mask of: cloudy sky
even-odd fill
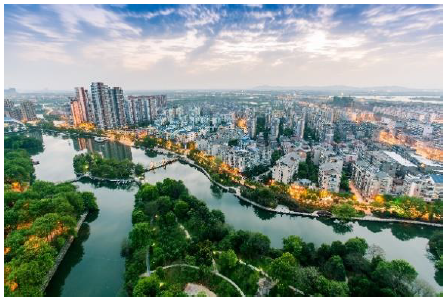
[[[259,85],[303,86],[342,85],[364,86],[397,85],[412,88],[442,88],[442,5],[339,5],[335,6],[307,5],[222,6],[212,5],[132,5],[128,6],[52,5],[5,5],[5,87],[15,87],[19,90],[44,88],[61,90],[88,84],[92,81],[102,81],[114,86],[121,86],[125,89],[213,89],[249,88]]]

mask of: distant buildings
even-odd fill
[[[4,116],[12,118],[19,121],[22,120],[22,113],[20,109],[20,107],[16,107],[13,101],[9,100],[10,99],[5,99],[4,104]]]
[[[121,87],[110,87],[101,82],[93,82],[90,87],[91,97],[89,97],[88,91],[82,87],[75,87],[76,98],[71,98],[70,103],[72,122],[74,126],[78,126],[83,123],[88,122],[93,124],[100,129],[111,129],[122,128],[131,125],[138,125],[153,122],[157,115],[160,109],[166,106],[166,95],[136,96],[129,96],[127,100]]]

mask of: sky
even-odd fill
[[[248,89],[260,85],[283,86],[310,86],[345,85],[363,87],[396,85],[411,88],[442,89],[442,49],[443,22],[442,5],[5,5],[5,68],[5,88],[14,87],[19,90],[67,90],[77,86],[87,86],[93,81],[100,81],[129,90],[192,89]]]

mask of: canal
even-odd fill
[[[296,216],[281,215],[263,211],[241,201],[229,193],[223,192],[217,188],[199,171],[188,165],[177,162],[162,169],[146,173],[145,177],[148,182],[153,184],[166,178],[182,180],[191,193],[206,203],[210,209],[220,209],[225,215],[227,223],[238,229],[262,232],[269,237],[274,247],[281,247],[283,238],[292,235],[298,235],[307,242],[312,242],[317,246],[337,240],[344,241],[356,236],[365,238],[369,245],[379,246],[384,252],[387,259],[404,259],[413,265],[419,274],[419,278],[427,282],[437,291],[442,291],[442,275],[437,273],[426,249],[429,237],[438,229],[419,225],[367,222],[352,222],[348,227],[342,226],[335,221]],[[49,285],[46,292],[46,296],[123,296],[124,259],[120,255],[121,245],[131,229],[131,215],[137,186],[118,187],[102,186],[84,181],[75,183],[81,191],[90,191],[95,193],[100,210],[97,216],[89,216]],[[150,161],[160,162],[165,156],[161,155],[149,156],[142,150],[114,142],[99,143],[90,138],[71,138],[45,134],[40,136],[44,143],[44,152],[32,157],[41,163],[35,166],[37,179],[57,182],[75,178],[72,163],[72,159],[75,154],[85,152],[101,152],[104,156],[121,159],[128,158],[137,163],[149,164]]]

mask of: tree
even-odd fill
[[[159,195],[159,193],[157,187],[149,184],[143,184],[141,188],[138,191],[136,195],[136,199],[137,201],[140,200],[146,202],[152,201],[157,199]]]
[[[230,139],[228,142],[228,146],[238,146],[239,140],[240,139]]]
[[[288,252],[294,256],[297,261],[301,258],[301,253],[303,249],[303,245],[305,244],[299,236],[292,235],[288,237],[283,239],[283,248],[284,252]]]
[[[318,293],[324,296],[331,297],[338,297],[349,296],[349,288],[346,282],[340,282],[333,280],[326,279],[324,276],[320,276],[317,278],[316,285]]]
[[[346,277],[346,273],[342,258],[338,255],[334,255],[326,262],[323,268],[324,274],[327,277],[334,280],[340,281],[344,281]]]
[[[200,241],[197,245],[196,260],[198,265],[211,266],[212,262],[212,243],[208,240],[204,240],[206,241]]]
[[[133,296],[136,297],[155,297],[159,295],[160,291],[160,282],[157,276],[155,275],[151,275],[150,277],[146,277],[139,280],[135,286],[133,292]]]
[[[332,213],[338,218],[344,221],[346,221],[352,219],[352,218],[357,216],[357,212],[355,208],[351,205],[347,203],[345,203],[338,205],[334,205],[332,208]]]
[[[181,219],[185,218],[187,213],[189,209],[189,204],[182,200],[180,200],[176,202],[174,206],[174,211],[177,217],[178,217]]]
[[[436,231],[430,238],[428,244],[429,249],[430,253],[434,256],[434,258],[438,260],[443,254],[443,232],[441,231]]]
[[[409,289],[411,284],[416,278],[418,274],[412,266],[407,262],[403,260],[393,260],[390,262],[384,261],[380,261],[372,274],[373,279],[383,288],[388,289],[397,296],[412,296]]]
[[[282,154],[283,153],[279,150],[275,150],[272,152],[271,159],[271,165],[275,165],[277,161],[281,158]]]
[[[266,236],[260,233],[250,233],[250,234],[247,240],[242,243],[241,248],[241,253],[245,256],[251,258],[255,258],[263,255],[267,253],[270,248],[270,239]]]
[[[89,211],[98,211],[99,209],[97,204],[95,195],[91,192],[83,192],[82,191],[81,196],[83,200],[84,208],[88,210]]]
[[[359,254],[362,256],[364,256],[365,255],[367,250],[368,250],[368,245],[365,239],[356,237],[348,240],[345,244],[346,253],[350,254],[354,253]]]
[[[131,244],[133,248],[139,248],[148,245],[150,241],[151,233],[151,227],[149,223],[139,223],[135,224],[132,230],[129,235],[130,241],[131,239]]]
[[[218,263],[224,273],[235,268],[238,262],[238,259],[236,254],[233,250],[229,249],[231,250],[221,252],[219,255]]]
[[[134,169],[134,173],[139,176],[140,175],[144,174],[145,173],[145,169],[143,165],[141,163],[137,163],[139,164],[136,164]]]
[[[285,252],[281,257],[274,259],[270,265],[268,270],[269,274],[272,278],[280,281],[279,285],[286,287],[287,286],[293,283],[297,272],[297,264],[295,259],[291,253]]]

